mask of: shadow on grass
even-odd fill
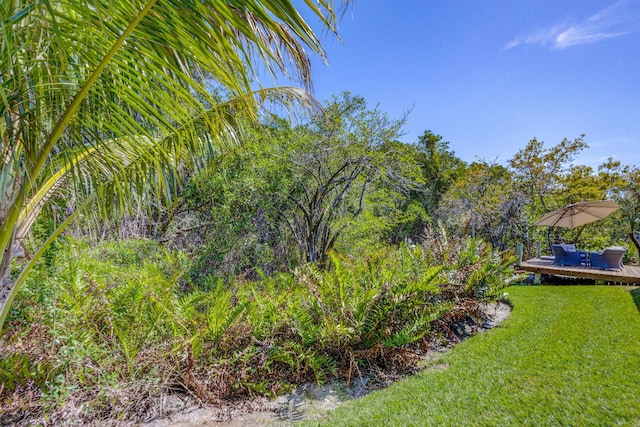
[[[633,299],[634,303],[639,311],[640,311],[640,287],[638,287],[630,291],[630,293]]]
[[[549,275],[543,275],[542,279],[542,283],[546,285],[568,286],[583,285],[592,286],[597,284],[597,281],[593,279],[580,278]]]
[[[527,278],[519,282],[512,283],[512,286],[516,285],[525,286],[532,286],[540,285],[551,286],[564,286],[587,285],[597,285],[596,281],[592,279],[578,278],[562,276],[558,276],[542,274],[541,276],[541,280],[539,284],[534,284],[534,275],[532,272]]]

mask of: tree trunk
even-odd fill
[[[12,249],[13,245],[13,239],[12,239],[2,255],[0,261],[0,313],[2,313],[8,300],[9,300],[14,283],[11,279],[11,273],[10,269],[11,261],[13,257],[13,253]],[[0,317],[0,330],[2,324],[1,315]]]
[[[640,254],[640,232],[634,231],[629,234],[629,236],[636,247],[636,248]]]

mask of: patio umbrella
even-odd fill
[[[605,218],[621,207],[611,200],[602,200],[600,201],[581,202],[568,205],[563,208],[546,214],[537,222],[533,225],[570,228],[580,227],[575,236],[573,241],[577,241],[585,225]],[[549,245],[551,248],[551,232],[549,228]]]
[[[605,218],[621,207],[611,200],[603,200],[599,201],[581,202],[565,206],[565,207],[549,213],[545,215],[537,222],[533,225],[573,228],[597,221]]]

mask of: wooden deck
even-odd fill
[[[583,266],[562,266],[553,264],[553,259],[546,259],[542,259],[536,258],[523,261],[517,269],[532,272],[538,274],[545,274],[606,281],[611,282],[634,284],[640,285],[640,266],[626,266],[620,270],[605,270]]]

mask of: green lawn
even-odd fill
[[[332,425],[465,425],[540,425],[583,426],[640,425],[640,314],[629,291],[618,287],[570,286],[509,287],[509,296],[515,307],[510,317],[495,329],[478,335],[458,345],[441,361],[450,364],[446,370],[430,370],[345,405],[331,413],[325,421]]]

